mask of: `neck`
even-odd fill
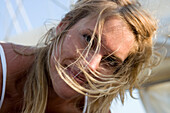
[[[49,91],[47,92],[49,92],[48,96],[47,111],[50,112],[55,112],[51,110],[59,110],[56,112],[69,113],[67,112],[72,113],[81,113],[83,109],[84,103],[84,97],[82,96],[72,99],[64,99],[58,96],[55,92],[52,87],[49,87]]]

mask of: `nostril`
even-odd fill
[[[63,67],[67,67],[66,63],[65,65],[64,63]]]

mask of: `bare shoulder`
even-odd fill
[[[5,54],[6,61],[7,67],[7,83],[10,79],[14,80],[18,78],[18,77],[27,71],[32,64],[34,60],[34,56],[33,51],[34,53],[34,48],[32,48],[28,46],[16,45],[17,44],[7,43],[1,43],[2,46],[4,50]],[[0,60],[0,94],[1,96],[2,84],[2,75],[3,77],[2,72],[3,74],[2,69],[2,63],[1,63],[2,61]]]

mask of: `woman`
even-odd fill
[[[112,100],[120,95],[121,100],[123,103],[125,90],[129,89],[129,90],[132,95],[132,89],[139,86],[137,85],[142,82],[144,77],[139,77],[139,73],[146,68],[152,67],[151,57],[152,55],[152,38],[156,30],[156,21],[145,11],[141,8],[140,4],[134,1],[124,0],[79,0],[74,7],[65,17],[58,26],[55,31],[51,30],[48,32],[44,46],[40,47],[28,47],[11,44],[1,44],[5,52],[7,63],[7,70],[6,93],[0,113],[14,112],[33,113],[79,113],[83,112],[92,113],[105,113],[109,112],[109,108]],[[2,79],[3,69],[1,69],[1,88],[3,80]]]

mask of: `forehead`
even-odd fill
[[[104,24],[102,33],[101,37],[103,48],[101,48],[106,50],[107,52],[112,53],[123,61],[125,60],[125,59],[133,48],[135,38],[133,33],[128,27],[126,23],[122,20],[118,18],[112,17],[111,17],[107,19]],[[90,17],[86,17],[79,21],[78,24],[79,30],[83,30],[90,29],[92,31],[94,30],[96,23],[97,19],[95,18]],[[98,31],[96,31],[96,34],[98,34]]]
[[[102,37],[102,40],[104,45],[113,52],[121,59],[124,61],[125,59],[133,48],[134,47],[135,37],[133,33],[126,24],[126,23],[123,22],[123,20],[116,18],[113,17],[111,18],[105,22],[102,34],[103,39]]]

